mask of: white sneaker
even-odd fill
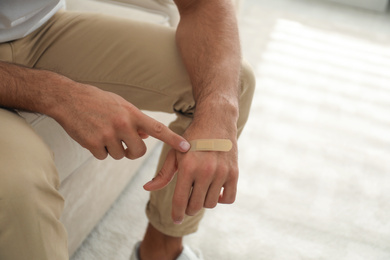
[[[200,251],[197,250],[197,251],[192,250],[191,248],[185,245],[183,246],[183,250],[176,260],[203,260],[203,257]],[[137,242],[134,247],[130,260],[140,260],[139,255],[139,249],[141,242]]]

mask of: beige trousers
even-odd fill
[[[19,64],[33,68],[50,70],[68,77],[76,81],[93,85],[105,90],[119,94],[140,109],[175,113],[179,116],[169,127],[178,133],[183,133],[190,123],[195,105],[192,95],[191,85],[175,44],[174,29],[102,15],[65,12],[59,12],[45,25],[25,38],[12,42],[0,44],[0,60]],[[4,109],[0,109],[0,259],[12,260],[27,259],[53,259],[60,260],[68,258],[67,251],[66,232],[59,220],[63,207],[63,199],[58,192],[59,182],[51,151],[24,120],[15,114]],[[173,236],[183,236],[196,231],[203,214],[186,218],[181,226],[173,224],[171,217],[171,203],[175,180],[162,191],[152,192],[146,211],[151,224],[163,233]],[[243,65],[241,81],[242,85],[240,100],[240,116],[238,126],[240,133],[247,119],[255,84],[253,75],[247,66]],[[165,158],[168,147],[164,147],[160,161]]]

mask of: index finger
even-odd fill
[[[190,144],[181,136],[175,133],[162,123],[144,114],[139,119],[138,125],[140,130],[145,133],[162,141],[172,147],[172,148],[181,152],[187,152],[190,148]]]

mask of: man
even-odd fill
[[[196,259],[192,253],[183,249],[182,237],[196,231],[205,208],[213,208],[219,203],[234,203],[238,177],[237,154],[237,138],[247,119],[254,88],[254,80],[250,70],[241,64],[237,24],[230,0],[174,0],[182,17],[177,30],[101,15],[76,13],[61,11],[63,0],[2,0],[0,6],[0,115],[0,259],[68,259],[65,229],[59,220],[64,201],[58,192],[59,182],[51,152],[24,120],[14,113],[13,109],[39,112],[50,116],[60,123],[70,136],[99,159],[104,159],[109,155],[116,159],[126,158],[135,159],[143,155],[146,149],[142,139],[151,136],[166,142],[161,156],[159,170],[155,178],[143,187],[152,192],[147,208],[149,224],[142,242],[132,257],[143,259]],[[229,151],[189,152],[189,141],[198,139],[217,139],[230,140],[234,147]],[[179,116],[168,128],[143,114],[139,109],[174,112]]]

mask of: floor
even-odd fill
[[[240,10],[240,22],[243,56],[252,66],[256,74],[257,86],[251,116],[240,140],[240,178],[237,202],[232,205],[221,205],[207,213],[198,232],[186,238],[186,243],[202,250],[206,259],[285,260],[304,259],[381,260],[390,259],[390,32],[390,12],[379,13],[320,0],[246,0]],[[148,195],[140,187],[150,178],[158,156],[157,150],[116,203],[71,260],[92,259],[128,259],[134,243],[142,237],[146,222],[143,210]]]

